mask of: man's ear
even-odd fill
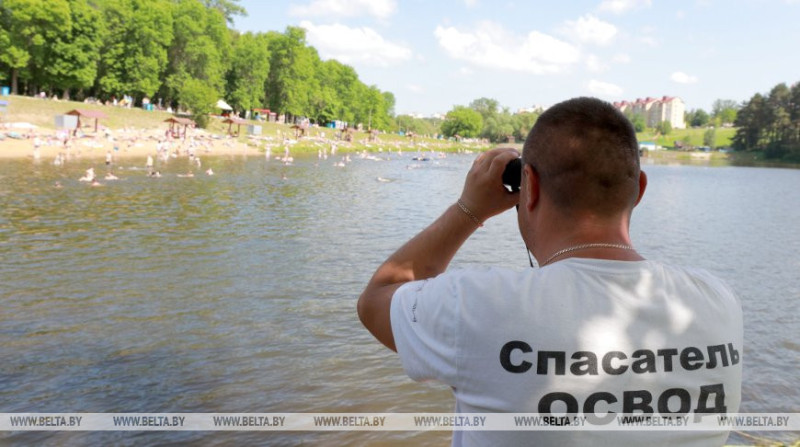
[[[527,211],[532,211],[538,203],[540,193],[538,173],[529,164],[525,163],[523,169],[522,187],[526,190],[525,201],[524,205]]]
[[[639,191],[638,196],[634,204],[634,206],[638,205],[642,198],[646,189],[647,183],[647,177],[644,171],[640,171],[639,180]]]

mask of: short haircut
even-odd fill
[[[523,148],[523,161],[533,167],[540,177],[540,190],[563,212],[570,214],[587,212],[602,216],[611,216],[633,208],[639,192],[639,148],[634,129],[630,121],[618,110],[607,102],[595,98],[581,97],[562,102],[546,110],[538,119],[528,135]]]

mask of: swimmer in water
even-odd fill
[[[86,174],[82,177],[78,181],[85,182],[94,182],[96,178],[93,167],[86,170]]]

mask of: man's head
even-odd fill
[[[546,198],[564,215],[576,217],[587,213],[600,217],[610,217],[630,212],[640,198],[640,177],[639,150],[635,132],[629,120],[618,110],[608,103],[594,98],[581,97],[562,102],[546,110],[538,119],[525,141],[523,152],[523,163],[531,165],[539,178],[539,193]]]

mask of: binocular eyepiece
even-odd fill
[[[507,164],[502,175],[502,181],[504,185],[510,188],[511,192],[518,192],[520,189],[521,183],[522,163],[521,158],[516,158]]]

